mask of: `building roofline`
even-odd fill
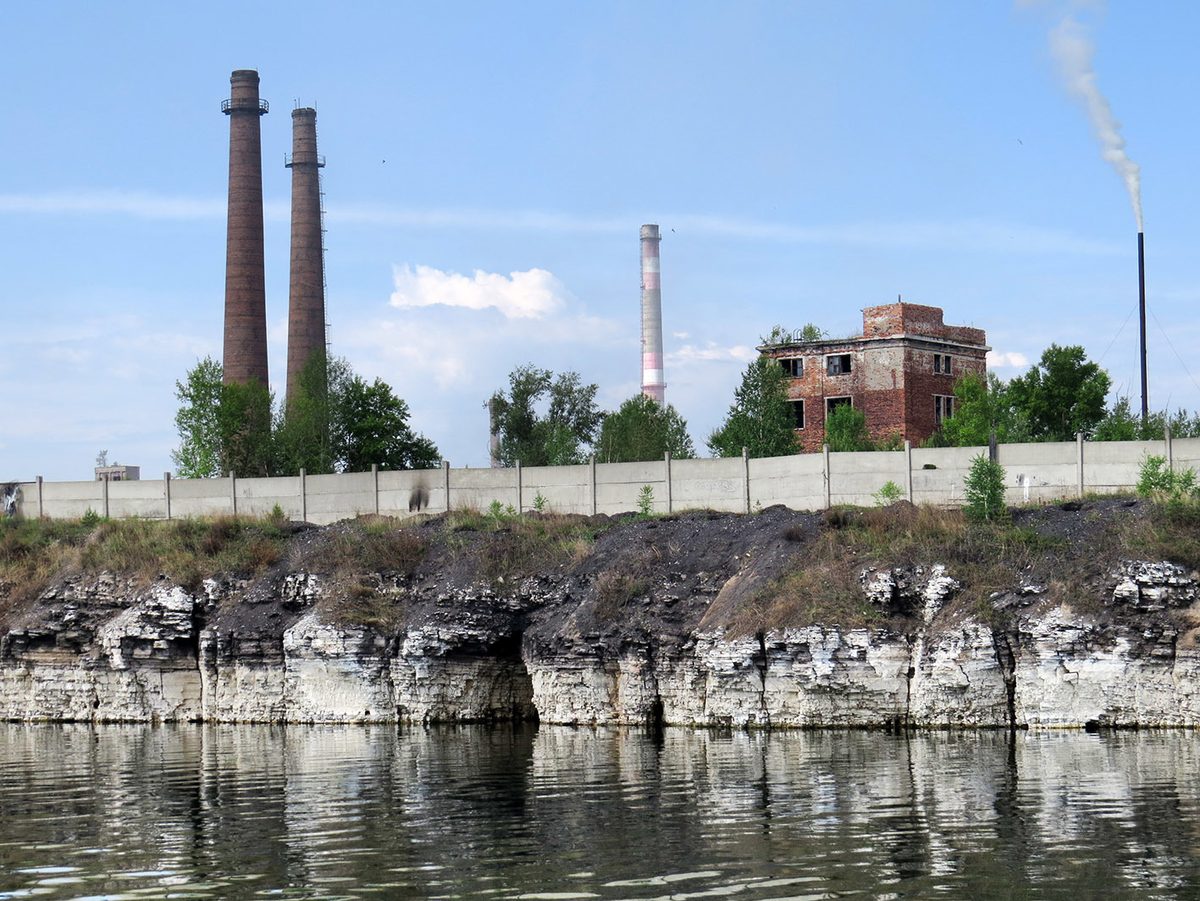
[[[787,351],[794,351],[798,353],[829,353],[848,346],[869,344],[878,345],[924,343],[941,347],[953,347],[975,351],[991,351],[991,347],[985,344],[975,344],[942,337],[908,333],[904,334],[873,337],[863,335],[840,339],[824,339],[816,341],[763,344],[755,348],[760,353]]]

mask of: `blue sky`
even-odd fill
[[[692,2],[312,4],[21,4],[8,9],[0,74],[8,88],[0,150],[0,287],[7,339],[0,360],[0,479],[88,479],[98,450],[153,477],[171,468],[175,382],[203,355],[221,355],[228,121],[220,112],[233,68],[256,68],[272,112],[262,120],[271,373],[276,390],[283,390],[287,297],[290,111],[297,103],[316,107],[326,200],[328,308],[333,350],[364,376],[385,378],[411,406],[413,422],[455,466],[487,464],[486,400],[521,363],[579,371],[609,410],[639,390],[639,225],[660,223],[667,395],[688,421],[698,447],[722,418],[759,335],[812,322],[836,335],[860,332],[862,308],[896,299],[944,307],[947,322],[985,328],[999,376],[1020,374],[1052,342],[1083,345],[1138,405],[1136,231],[1130,198],[1063,70],[1062,35],[1073,35],[1140,171],[1145,220],[1152,408],[1200,407],[1197,306],[1200,296],[1200,67],[1194,52],[1200,6],[1174,2]]]

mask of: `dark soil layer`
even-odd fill
[[[280,635],[314,601],[335,622],[368,627],[394,641],[408,628],[467,621],[503,634],[522,635],[532,626],[557,640],[609,646],[684,639],[700,630],[727,630],[742,634],[814,624],[887,626],[905,631],[916,624],[912,611],[876,609],[866,601],[859,584],[864,569],[944,566],[962,585],[946,615],[969,614],[999,623],[1015,609],[1066,601],[1098,616],[1112,615],[1101,584],[1123,559],[1170,560],[1193,569],[1200,565],[1200,527],[1194,511],[1167,511],[1140,499],[1108,497],[1013,511],[1005,524],[970,524],[961,513],[897,504],[887,508],[804,513],[777,506],[752,515],[694,511],[652,518],[456,513],[403,522],[371,516],[323,527],[274,522],[268,536],[255,536],[240,571],[203,570],[229,561],[220,557],[188,557],[185,581],[151,558],[103,553],[98,541],[131,541],[121,524],[99,524],[109,535],[80,539],[81,553],[60,554],[58,570],[44,572],[44,585],[25,584],[26,596],[18,598],[0,567],[0,636],[15,628],[67,626],[85,640],[122,600],[161,578],[203,595],[202,577],[212,577],[230,589],[211,593],[226,599],[206,606],[202,626],[240,634]],[[121,584],[102,601],[70,588],[94,584],[106,563],[126,560],[111,577]],[[297,574],[316,574],[319,591],[296,590]],[[139,534],[161,529],[187,533],[175,523],[141,523]],[[27,548],[17,562],[29,573],[32,550]]]

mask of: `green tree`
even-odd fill
[[[876,449],[868,434],[865,414],[848,403],[838,405],[828,412],[825,419],[825,440],[831,451],[868,451]]]
[[[241,477],[265,477],[272,474],[273,448],[272,414],[273,396],[269,389],[256,379],[246,383],[233,383],[221,386],[220,399],[216,413],[218,444],[219,474],[233,473]]]
[[[311,473],[366,470],[376,463],[387,469],[426,468],[438,465],[440,457],[434,443],[410,430],[408,406],[381,379],[369,384],[354,374],[346,361],[337,357],[327,362],[323,353],[313,357],[300,374],[299,388],[289,404],[272,414],[273,400],[269,391],[259,383],[223,385],[221,365],[209,358],[200,361],[175,388],[182,405],[175,416],[181,442],[172,454],[178,476],[186,478],[216,477],[231,471],[242,477],[295,474],[302,468]]]
[[[744,446],[752,457],[765,457],[786,455],[798,452],[799,444],[794,428],[794,412],[786,394],[790,379],[780,364],[772,357],[760,356],[750,362],[735,393],[735,399],[722,425],[709,436],[707,444],[713,455],[721,457],[740,456]]]
[[[210,357],[206,357],[188,371],[183,381],[176,381],[176,396],[181,404],[174,420],[180,437],[180,446],[171,453],[177,477],[185,478],[210,478],[222,475],[220,435],[218,416],[222,393],[222,365]]]
[[[352,373],[346,360],[336,357],[328,358],[322,349],[314,352],[299,374],[291,397],[281,406],[276,418],[274,443],[275,451],[275,473],[279,475],[296,475],[302,467],[309,474],[334,472],[338,462],[333,432],[335,411]]]
[[[799,341],[804,342],[813,342],[822,340],[828,336],[828,332],[821,329],[813,323],[808,323],[800,330],[799,337]]]
[[[1109,376],[1095,363],[1088,360],[1082,346],[1060,347],[1053,343],[1043,354],[1039,362],[1024,375],[1010,381],[1007,391],[1014,407],[1025,415],[1033,438],[1051,441],[1070,441],[1076,433],[1090,434],[1106,413],[1104,403],[1111,384]]]
[[[498,455],[501,463],[509,467],[519,461],[528,466],[565,465],[584,462],[603,418],[595,402],[598,384],[582,385],[580,375],[573,371],[554,376],[553,372],[527,364],[514,370],[509,376],[510,392],[497,391],[490,400],[493,427],[500,437]],[[544,405],[548,408],[544,416],[537,408]]]
[[[983,446],[988,444],[995,424],[994,409],[996,398],[989,390],[988,380],[982,374],[971,373],[957,380],[954,387],[955,407],[953,416],[942,421],[940,428],[940,440],[937,444],[947,446]]]
[[[421,435],[414,434],[408,425],[409,411],[407,403],[396,395],[388,384],[377,378],[370,384],[357,375],[348,375],[340,389],[333,411],[333,438],[339,470],[351,472],[368,471],[374,463],[384,470],[435,468],[440,462],[440,456],[433,442]]]
[[[999,519],[1007,512],[1004,502],[1005,486],[1005,470],[1000,464],[983,455],[979,455],[972,460],[970,469],[964,481],[964,492],[967,503],[963,509],[968,518],[977,521],[987,521]]]
[[[676,459],[690,459],[696,455],[687,428],[687,424],[672,405],[661,407],[652,399],[640,393],[622,403],[618,411],[608,414],[602,424],[596,449],[599,462],[633,462],[661,459],[667,451]]]
[[[1013,407],[1007,392],[1007,385],[993,373],[983,375],[970,373],[957,381],[954,388],[955,408],[953,416],[944,420],[936,433],[926,442],[927,446],[941,447],[948,446],[970,447],[987,445],[993,433],[999,443],[1024,441],[1030,439],[1025,415]]]
[[[1096,426],[1092,438],[1097,441],[1161,440],[1168,426],[1172,437],[1200,437],[1200,414],[1191,414],[1185,409],[1181,408],[1169,415],[1164,411],[1150,412],[1145,421],[1133,412],[1130,398],[1124,395],[1117,398]]]

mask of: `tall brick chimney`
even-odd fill
[[[225,383],[245,383],[257,378],[264,386],[269,385],[267,357],[260,116],[268,112],[268,103],[258,95],[259,77],[255,70],[234,70],[231,76],[231,99],[222,102],[222,111],[230,116],[230,143],[223,379]]]
[[[319,170],[326,162],[317,152],[315,110],[311,108],[293,109],[293,153],[284,164],[292,170],[291,237],[287,378],[287,399],[290,404],[298,388],[300,372],[314,353],[325,348],[325,305],[322,228]]]

